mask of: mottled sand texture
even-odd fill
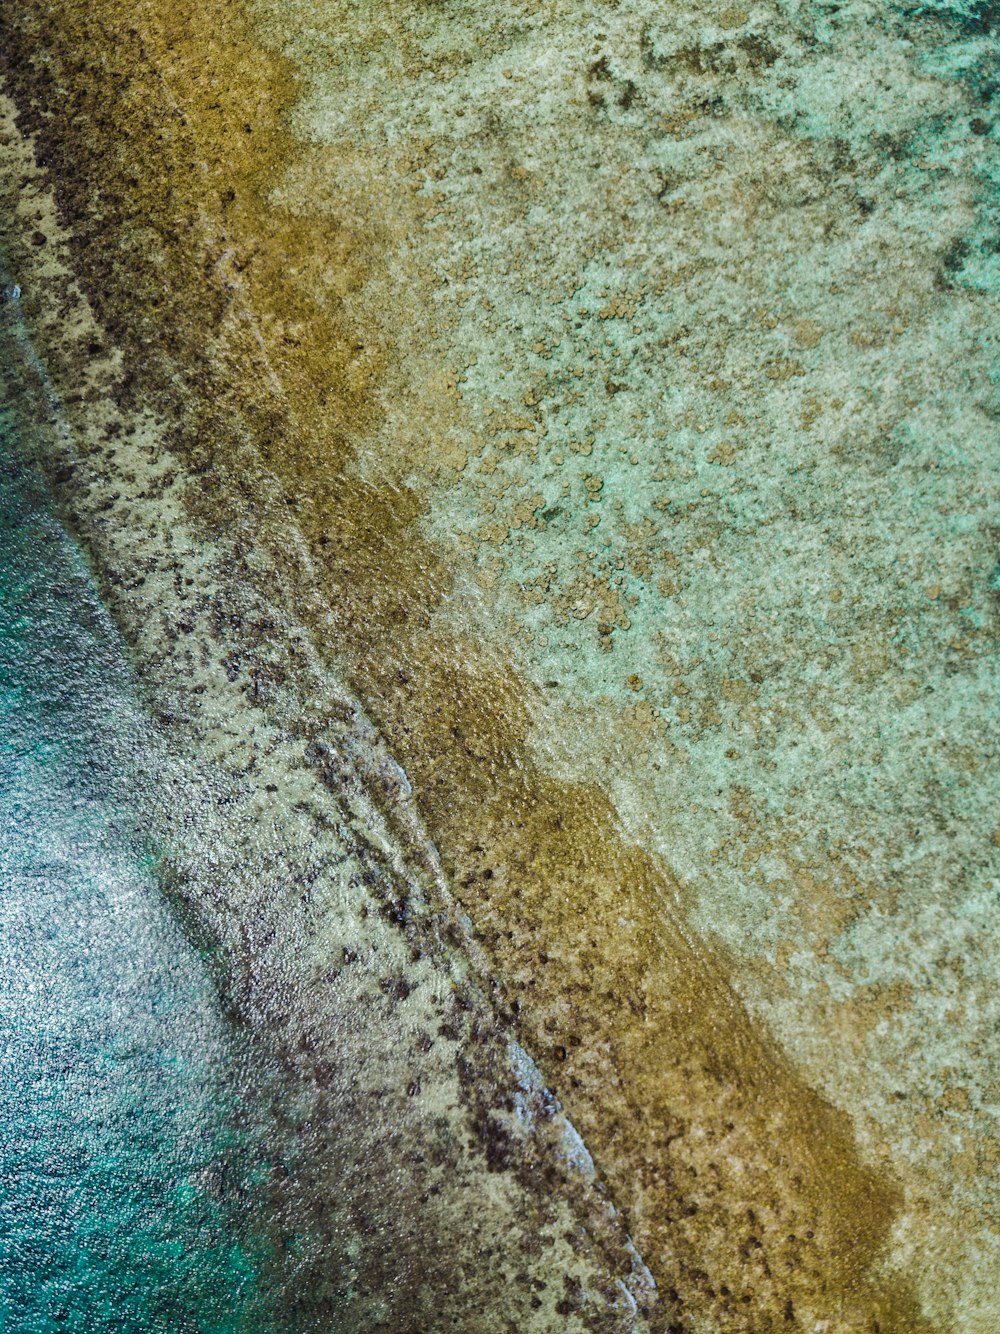
[[[687,9],[628,0],[598,15],[576,4],[350,5],[329,0],[248,0],[228,5],[4,2],[4,263],[22,292],[4,336],[39,359],[18,381],[36,453],[127,643],[155,726],[183,778],[145,797],[174,893],[218,947],[223,994],[297,1088],[299,1155],[273,1195],[309,1241],[309,1264],[286,1313],[291,1328],[534,1330],[993,1334],[999,1318],[995,712],[998,253],[995,7],[772,4]]]

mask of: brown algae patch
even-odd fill
[[[584,21],[569,7],[499,7],[490,17],[399,9],[339,29],[336,4],[325,5],[338,46],[260,2],[306,83],[293,123],[312,160],[289,168],[275,197],[294,208],[344,208],[323,172],[323,151],[349,137],[377,195],[412,196],[412,233],[392,251],[394,310],[411,331],[408,371],[382,390],[387,418],[358,452],[367,476],[400,476],[427,500],[426,532],[466,553],[474,571],[452,600],[480,600],[535,691],[531,740],[542,765],[609,792],[627,833],[672,866],[695,930],[723,939],[732,985],[814,1085],[852,1116],[865,1151],[900,1177],[905,1200],[892,1246],[941,1324],[993,1330],[999,1237],[991,1162],[998,1126],[987,1095],[994,1028],[988,712],[995,690],[995,615],[989,579],[996,491],[991,478],[989,241],[966,244],[991,214],[976,181],[990,154],[966,119],[990,93],[990,44],[885,11],[836,18],[807,5],[794,23],[776,7],[755,9],[750,31],[712,32],[710,16],[634,3]],[[980,1094],[941,1114],[937,1097],[959,1072]],[[369,293],[356,315],[368,321],[379,302]]]
[[[141,6],[23,6],[10,21],[7,80],[52,179],[80,283],[123,360],[117,391],[123,406],[148,406],[171,424],[170,443],[193,480],[185,495],[208,532],[239,526],[274,579],[273,596],[315,632],[332,664],[348,676],[407,775],[450,882],[495,969],[501,1002],[584,1137],[659,1284],[675,1328],[760,1331],[827,1324],[831,1330],[921,1330],[913,1303],[876,1269],[898,1206],[893,1190],[860,1165],[847,1120],[810,1091],[748,1020],[726,982],[726,962],[687,930],[668,874],[622,841],[611,806],[595,788],[548,779],[528,757],[526,708],[502,644],[483,643],[479,626],[436,612],[448,596],[459,559],[419,535],[422,498],[400,485],[378,486],[351,470],[353,443],[373,430],[384,410],[379,394],[406,356],[405,331],[393,342],[391,309],[360,328],[344,314],[343,294],[363,290],[369,270],[382,273],[393,215],[332,221],[328,211],[291,213],[269,202],[300,146],[283,126],[296,90],[291,67],[256,46],[234,17],[172,8],[169,24]],[[295,663],[279,643],[256,693],[295,688]],[[39,325],[39,340],[59,380],[59,329]],[[63,487],[86,528],[87,492],[72,478]],[[286,540],[293,529],[306,536],[308,561]]]

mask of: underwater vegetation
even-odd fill
[[[993,1334],[1000,1320],[996,705],[1000,17],[991,3],[667,5],[641,0],[367,5],[336,0],[1,1],[0,6],[0,631],[0,1051],[0,1325],[6,1330],[362,1331],[649,1330],[689,1334]]]

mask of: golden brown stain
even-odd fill
[[[299,616],[321,627],[330,662],[361,697],[413,784],[421,813],[498,976],[523,1038],[585,1139],[673,1313],[671,1329],[764,1331],[814,1327],[901,1334],[926,1328],[906,1291],[875,1272],[898,1204],[893,1188],[861,1165],[848,1121],[804,1085],[765,1036],[752,1028],[726,980],[726,961],[687,933],[668,871],[622,841],[612,807],[599,790],[555,781],[530,760],[526,739],[530,699],[503,652],[435,612],[451,582],[452,554],[433,548],[417,531],[423,502],[413,491],[373,487],[351,470],[354,445],[379,418],[378,390],[406,355],[406,336],[372,346],[372,329],[352,327],[340,300],[382,264],[385,222],[337,227],[325,213],[291,215],[268,198],[301,147],[286,125],[296,95],[295,70],[259,44],[235,7],[26,1],[6,8],[6,78],[52,177],[82,284],[123,361],[122,402],[152,406],[174,424],[174,443],[199,481],[198,515],[210,530],[253,508],[261,468],[279,478],[289,517],[307,539],[334,630],[319,621],[314,590],[295,586],[282,550],[285,528],[262,513],[252,535],[288,583],[281,593]]]

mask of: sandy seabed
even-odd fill
[[[255,1],[204,14],[198,7],[34,2],[3,9],[7,398],[122,637],[159,757],[136,789],[166,895],[210,959],[223,1006],[269,1071],[266,1199],[276,1253],[262,1281],[288,1329],[555,1329],[993,1331],[997,1322],[996,818],[991,762],[996,638],[990,575],[996,516],[996,39],[991,8],[777,5],[694,11],[630,2],[597,17],[571,4],[384,8]]]

